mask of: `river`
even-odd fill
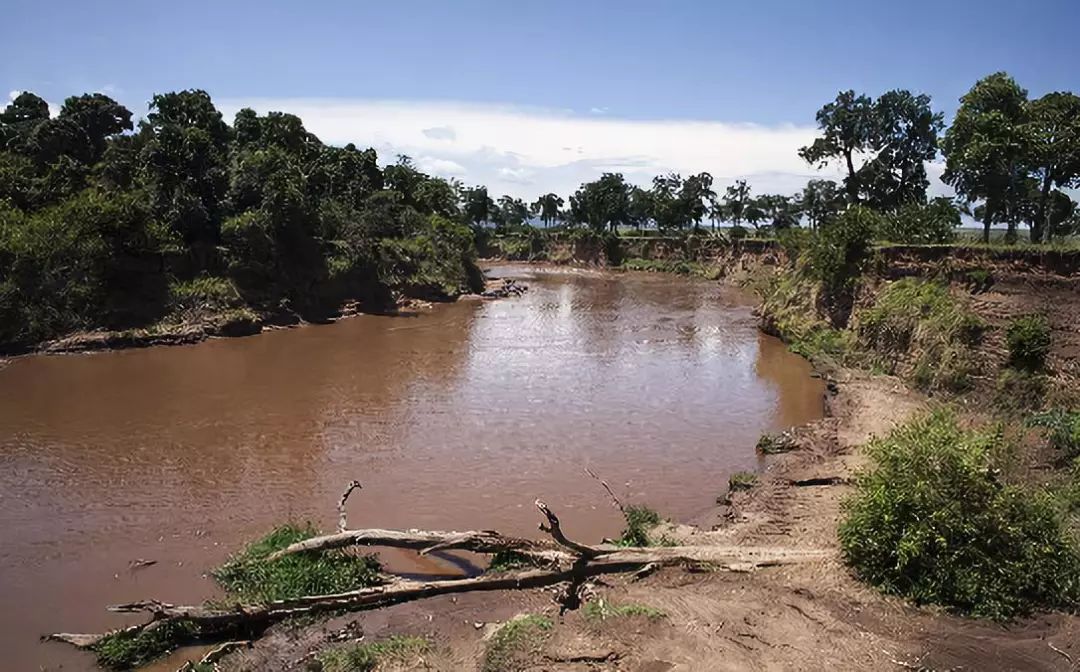
[[[753,447],[760,433],[820,418],[823,390],[805,362],[756,329],[750,297],[715,283],[657,275],[515,267],[496,267],[492,273],[518,277],[531,287],[524,297],[495,301],[462,300],[410,316],[360,316],[329,325],[274,331],[253,337],[214,340],[193,346],[15,359],[0,368],[0,630],[5,670],[94,670],[92,656],[37,639],[48,631],[97,632],[133,621],[104,612],[103,605],[149,597],[188,603],[217,595],[208,571],[238,546],[283,521],[312,521],[326,530],[336,525],[336,498],[352,478],[364,484],[349,502],[349,526],[495,530],[533,536],[539,518],[531,502],[540,496],[559,513],[569,534],[588,542],[620,532],[621,517],[583,467],[595,470],[628,502],[647,503],[672,519],[687,520],[710,509],[732,471],[761,468]],[[386,551],[383,559],[406,571],[431,575],[456,571],[446,560]],[[137,560],[157,561],[137,569]]]

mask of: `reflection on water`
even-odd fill
[[[732,471],[757,467],[753,446],[760,432],[807,421],[821,415],[821,387],[804,362],[756,330],[746,299],[715,284],[648,275],[514,269],[532,288],[523,298],[492,302],[462,301],[416,317],[360,317],[329,326],[289,330],[186,347],[17,360],[0,370],[0,601],[21,608],[0,610],[0,637],[11,668],[91,669],[89,657],[35,639],[50,630],[96,631],[123,623],[101,605],[147,597],[186,602],[214,595],[213,584],[201,575],[241,542],[284,520],[309,520],[332,528],[336,498],[347,481],[358,478],[365,486],[350,502],[351,525],[447,529],[492,528],[527,536],[536,530],[532,499],[541,496],[561,513],[570,533],[589,540],[618,533],[621,520],[582,468],[590,465],[630,501],[646,502],[677,519],[707,510]],[[422,560],[389,550],[382,555],[393,566],[413,573],[454,571],[447,559]],[[160,563],[133,571],[130,562],[142,558]]]

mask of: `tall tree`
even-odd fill
[[[597,231],[608,229],[615,231],[619,225],[632,225],[630,210],[630,187],[621,173],[604,173],[599,179],[591,182],[583,183],[569,200],[571,216],[575,223],[586,225]]]
[[[497,208],[499,212],[499,222],[504,226],[515,227],[519,227],[523,225],[528,221],[529,215],[528,206],[519,198],[515,198],[508,195],[500,197],[497,204]]]
[[[133,130],[131,111],[111,98],[99,93],[68,97],[59,112],[59,119],[69,119],[82,129],[89,144],[91,162],[96,163],[103,155],[109,138],[124,131]]]
[[[942,144],[947,166],[942,179],[970,203],[979,200],[984,201],[983,222],[983,241],[988,243],[991,226],[1001,221],[1008,222],[1011,232],[1015,230],[1016,209],[1013,205],[1025,189],[1023,163],[1027,150],[1024,126],[1027,114],[1027,93],[1007,73],[999,72],[979,80],[963,97],[952,125],[947,129]]]
[[[746,208],[750,201],[750,188],[745,180],[738,180],[734,184],[727,187],[724,194],[722,202],[726,216],[734,225],[739,226],[746,218]]]
[[[816,229],[824,223],[830,221],[840,212],[843,202],[843,196],[835,182],[830,180],[814,179],[809,181],[797,197],[800,204],[800,209],[806,217],[811,228]]]
[[[861,191],[858,173],[855,163],[856,155],[870,151],[875,135],[875,112],[873,100],[865,95],[856,95],[852,89],[838,94],[835,100],[827,104],[817,112],[816,119],[822,134],[811,145],[799,149],[800,156],[810,163],[824,165],[831,159],[843,159],[847,172],[845,183],[849,202],[858,203]]]
[[[487,188],[482,186],[472,187],[462,191],[463,203],[462,210],[466,219],[475,226],[479,226],[486,222],[491,221],[492,215],[496,210],[493,200],[489,197]]]
[[[1031,102],[1028,107],[1028,119],[1024,135],[1029,144],[1028,164],[1033,176],[1037,179],[1039,193],[1036,212],[1031,223],[1030,237],[1033,243],[1041,242],[1050,225],[1051,210],[1051,194],[1054,189],[1068,188],[1080,185],[1080,98],[1073,93],[1053,92]]]
[[[560,210],[564,203],[563,199],[555,193],[547,193],[540,197],[533,205],[535,213],[546,226],[551,226],[559,217]]]

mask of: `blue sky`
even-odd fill
[[[229,117],[243,105],[297,112],[325,142],[373,144],[388,158],[398,151],[409,153],[430,171],[492,185],[493,191],[529,195],[552,189],[563,192],[601,170],[620,170],[638,182],[661,170],[710,171],[721,181],[748,176],[759,191],[792,190],[815,172],[791,154],[813,135],[813,112],[843,88],[875,94],[897,86],[932,95],[936,107],[951,115],[959,97],[978,77],[1004,68],[1035,94],[1062,89],[1080,90],[1080,51],[1076,37],[1080,6],[1075,0],[910,2],[796,1],[503,2],[194,2],[174,3],[5,0],[0,27],[0,93],[30,89],[56,104],[75,92],[105,90],[141,115],[152,92],[194,87],[207,89]]]

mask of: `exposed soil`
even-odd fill
[[[550,591],[514,591],[446,597],[346,617],[308,628],[280,627],[251,648],[231,655],[221,667],[227,670],[309,670],[316,652],[344,640],[372,641],[395,634],[421,635],[435,643],[431,652],[392,669],[480,670],[492,624],[526,613],[546,613],[556,625],[547,637],[534,641],[520,670],[623,670],[651,672],[674,670],[911,669],[934,670],[1075,670],[1080,658],[1080,618],[1053,613],[1004,626],[965,619],[887,598],[856,582],[840,561],[835,531],[843,499],[862,460],[857,447],[924,408],[926,401],[892,378],[849,374],[829,401],[830,417],[794,431],[797,450],[773,458],[753,489],[735,493],[697,526],[672,526],[664,532],[682,543],[763,545],[832,549],[837,555],[826,561],[765,569],[750,573],[720,573],[701,568],[669,568],[637,581],[629,577],[609,578],[592,585],[592,595],[614,605],[641,604],[663,611],[662,619],[639,615],[589,619],[581,609],[561,616]],[[796,485],[808,481],[831,485]]]

